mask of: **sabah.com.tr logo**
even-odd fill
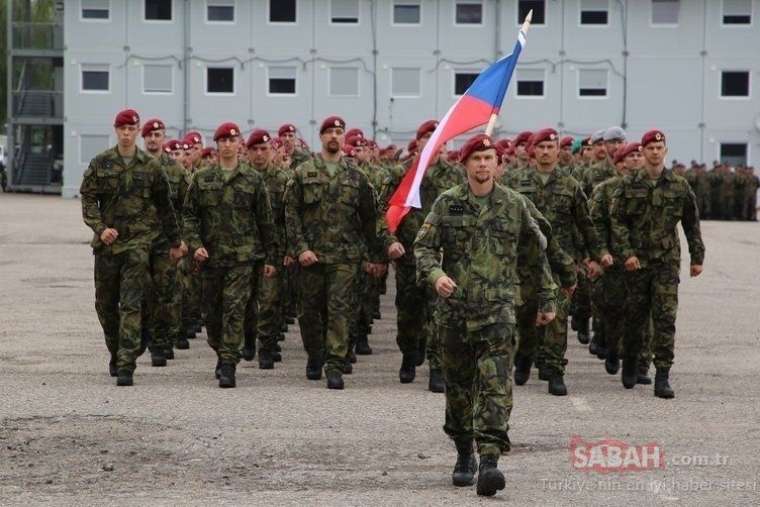
[[[642,471],[665,468],[665,457],[661,446],[657,443],[653,442],[640,445],[632,445],[623,441],[609,438],[593,441],[587,441],[579,436],[572,436],[569,445],[571,464],[574,469],[581,471],[604,473],[614,473]]]

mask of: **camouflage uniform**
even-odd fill
[[[307,250],[313,250],[319,261],[308,267],[301,267],[300,282],[302,294],[299,324],[305,349],[311,359],[322,357],[323,349],[326,356],[326,372],[342,372],[348,351],[349,319],[355,295],[354,289],[361,261],[367,253],[370,259],[382,259],[376,236],[376,197],[366,176],[345,160],[335,163],[327,163],[319,155],[297,167],[293,177],[288,182],[285,197],[285,213],[288,255],[296,259]]]
[[[675,326],[677,308],[680,261],[680,242],[676,228],[680,220],[688,242],[692,264],[702,265],[704,258],[705,249],[702,242],[695,196],[685,179],[665,170],[658,180],[650,180],[644,170],[625,177],[614,193],[610,214],[613,253],[622,260],[635,256],[640,260],[641,269],[626,273],[626,291],[628,295],[628,320],[622,348],[624,360],[636,361],[642,347],[642,339],[651,314],[653,325],[652,348],[655,366],[659,369],[668,370],[673,363]]]
[[[262,176],[248,165],[240,163],[234,170],[226,170],[216,164],[199,171],[194,175],[184,207],[184,229],[190,254],[204,246],[210,258],[202,265],[202,276],[208,343],[216,352],[221,363],[238,364],[240,356],[240,348],[243,340],[245,311],[255,282],[254,269],[263,261],[274,266],[277,246],[270,203]]]
[[[516,345],[514,305],[518,296],[517,256],[520,244],[525,235],[541,236],[522,199],[509,189],[496,185],[485,202],[473,195],[465,183],[445,192],[437,199],[420,230],[414,245],[419,281],[431,285],[444,274],[457,282],[457,287],[451,297],[438,299],[436,304],[442,349],[442,364],[446,387],[446,420],[443,431],[460,447],[469,445],[476,440],[479,454],[497,456],[509,450],[508,422],[512,407],[511,360]],[[538,291],[539,306],[544,311],[553,311],[555,287],[550,277],[546,257],[540,251],[540,260],[547,274]]]
[[[150,251],[152,243],[162,234],[171,246],[178,247],[180,243],[176,216],[171,204],[169,184],[157,161],[138,147],[128,166],[115,147],[98,154],[91,162],[84,174],[80,190],[84,222],[95,232],[91,245],[95,256],[94,274],[96,294],[96,311],[105,335],[106,344],[111,354],[111,361],[120,370],[134,371],[141,343],[142,303],[147,289]],[[107,227],[117,229],[119,236],[112,245],[106,246],[99,237]]]

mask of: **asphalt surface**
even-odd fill
[[[760,383],[760,227],[757,223],[707,222],[702,225],[707,254],[704,276],[691,280],[683,269],[673,378],[675,400],[653,398],[651,385],[627,391],[570,334],[567,398],[551,397],[535,372],[526,386],[516,387],[510,434],[515,449],[499,461],[508,487],[493,499],[478,499],[473,488],[456,489],[449,483],[456,452],[443,433],[444,396],[427,392],[427,365],[419,369],[415,383],[401,386],[396,378],[401,356],[396,348],[392,292],[383,298],[383,316],[370,340],[375,354],[360,359],[342,392],[328,391],[322,382],[308,382],[304,375],[305,357],[295,325],[284,343],[284,360],[274,371],[260,371],[255,362],[240,364],[237,389],[220,390],[213,377],[214,357],[201,335],[166,368],[151,368],[147,354],[139,360],[133,388],[118,388],[107,372],[108,357],[95,312],[90,232],[82,225],[79,202],[51,197],[0,194],[0,505],[251,505],[255,504],[332,505],[461,505],[465,504],[560,505],[760,505]],[[609,459],[603,469],[578,468],[582,456],[597,456],[600,446],[570,450],[574,436],[591,443],[606,439],[612,448],[652,444],[646,454],[627,454],[625,465],[635,466],[635,457],[660,456],[661,460],[643,460],[651,469],[620,472]]]

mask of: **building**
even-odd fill
[[[92,156],[115,142],[110,123],[115,112],[126,106],[137,108],[145,118],[156,115],[165,120],[172,136],[193,127],[208,136],[221,121],[236,120],[245,131],[257,127],[273,130],[286,121],[296,124],[305,140],[314,146],[318,121],[330,114],[342,114],[350,124],[376,136],[379,143],[406,143],[422,120],[441,117],[485,65],[513,49],[519,24],[528,10],[534,9],[533,24],[497,128],[500,136],[550,125],[577,137],[610,125],[623,125],[633,139],[654,125],[669,133],[670,159],[760,163],[760,57],[759,0],[65,0],[63,12],[65,30],[64,89],[65,116],[63,196],[76,196],[83,172]]]

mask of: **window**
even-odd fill
[[[605,69],[581,69],[579,72],[579,97],[607,97],[607,91],[608,71]]]
[[[89,164],[95,156],[104,151],[109,147],[109,135],[80,135],[80,163],[85,164]]]
[[[207,74],[206,93],[213,94],[235,94],[234,83],[234,68],[230,67],[207,67]]]
[[[269,21],[273,23],[296,23],[297,17],[297,8],[296,6],[297,0],[269,0]]]
[[[392,78],[391,81],[391,95],[394,97],[416,97],[420,96],[421,85],[420,80],[420,68],[404,68],[398,67],[391,69]]]
[[[680,0],[652,0],[651,23],[654,25],[677,25],[679,21]]]
[[[235,0],[207,0],[207,7],[206,18],[208,22],[230,23],[234,23],[235,19]]]
[[[331,22],[337,24],[358,24],[359,20],[359,0],[331,0]]]
[[[152,21],[172,21],[172,4],[173,0],[145,0],[145,20]]]
[[[582,25],[607,25],[608,23],[609,0],[581,0],[580,23]]]
[[[170,65],[162,65],[146,64],[143,68],[143,87],[144,93],[173,93],[173,67]]]
[[[720,162],[733,166],[742,165],[746,165],[748,158],[748,147],[746,143],[720,143]]]
[[[480,74],[477,72],[456,72],[454,75],[454,95],[459,96],[463,95],[466,91],[472,84],[478,76]]]
[[[516,96],[521,97],[544,97],[544,69],[517,69],[517,83]]]
[[[278,95],[296,95],[296,67],[270,67],[268,76],[268,93]]]
[[[357,68],[343,67],[332,67],[329,72],[329,94],[332,96],[359,96],[359,72]]]
[[[110,0],[81,0],[81,18],[84,20],[110,20]]]
[[[395,0],[393,6],[393,24],[398,25],[416,25],[421,23],[421,6],[419,2],[409,1],[403,1]]]
[[[455,9],[455,23],[465,25],[481,25],[483,22],[483,6],[481,1],[474,1],[461,2],[456,2]]]
[[[750,79],[748,71],[721,71],[721,97],[749,97],[750,93]]]
[[[109,92],[109,65],[89,64],[81,66],[81,87],[82,91],[95,92]]]
[[[750,25],[752,16],[752,0],[723,0],[723,4],[722,23],[725,25]]]
[[[545,0],[519,0],[518,7],[518,17],[517,24],[522,25],[529,11],[533,9],[532,25],[545,25]]]

